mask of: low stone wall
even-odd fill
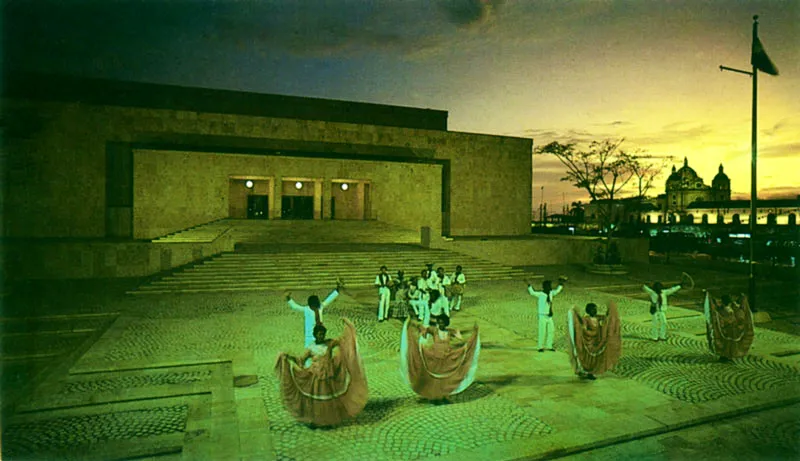
[[[596,250],[602,243],[597,237],[563,236],[533,236],[521,238],[508,238],[462,239],[456,238],[452,240],[431,239],[431,247],[453,251],[512,266],[583,264],[591,263]],[[613,239],[619,249],[623,263],[649,262],[649,239]]]
[[[171,243],[43,240],[39,241],[4,242],[1,247],[4,266],[4,275],[9,279],[15,280],[38,279],[74,279],[139,277],[153,274],[180,266],[228,251],[233,251],[235,243],[229,234],[224,234],[212,242],[198,243]]]

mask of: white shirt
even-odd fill
[[[436,273],[431,273],[426,282],[428,287],[428,291],[437,290],[441,292],[441,281]]]
[[[430,307],[430,316],[438,316],[442,314],[450,315],[449,302],[447,298],[443,294]]]
[[[428,285],[426,280],[421,278],[419,278],[417,282],[417,286],[418,290],[424,292],[428,289]]]
[[[409,300],[420,300],[422,296],[422,292],[418,289],[413,290],[413,292],[410,288],[407,293]]]
[[[375,285],[379,287],[381,289],[388,289],[389,282],[392,280],[391,276],[388,274],[378,274],[376,277],[375,281]],[[383,278],[384,280],[381,279]]]
[[[668,306],[667,297],[681,289],[681,285],[677,285],[667,289],[662,289],[661,294],[661,310],[665,312]],[[657,305],[659,295],[647,285],[643,285],[644,290],[650,297],[652,303]]]
[[[457,274],[455,273],[449,278],[456,283],[463,285],[466,283],[465,275],[462,273]]]
[[[451,284],[451,279],[446,275],[444,275],[441,281],[441,286],[443,287],[450,286]]]
[[[543,316],[549,316],[551,305],[551,303],[548,303],[548,294],[542,291],[534,290],[529,284],[528,289],[529,295],[536,297],[538,302],[538,315]],[[550,300],[561,292],[563,288],[563,285],[558,285],[555,289],[550,290]]]
[[[309,348],[309,346],[315,342],[315,338],[313,336],[313,330],[316,323],[316,317],[314,311],[308,306],[303,306],[297,303],[293,299],[289,299],[288,304],[292,310],[299,311],[304,313],[304,332],[305,336],[304,341],[304,347]],[[322,301],[319,309],[320,321],[321,323],[323,320],[323,312],[324,308],[331,304],[339,295],[339,291],[333,290],[324,301]]]

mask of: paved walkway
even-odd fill
[[[37,381],[37,391],[18,399],[3,419],[3,456],[12,459],[119,459],[130,456],[164,459],[373,459],[539,459],[565,456],[633,459],[726,458],[737,452],[722,449],[713,437],[737,437],[733,450],[767,444],[771,452],[742,452],[747,459],[798,456],[798,424],[788,416],[800,403],[799,347],[796,335],[758,328],[751,355],[732,364],[721,364],[706,352],[703,319],[695,309],[671,308],[669,338],[665,344],[648,341],[649,317],[645,300],[622,296],[634,280],[577,276],[555,302],[557,352],[536,352],[536,315],[523,282],[470,282],[464,303],[465,310],[453,317],[454,327],[468,329],[476,322],[481,326],[482,346],[477,382],[446,405],[435,405],[419,399],[402,383],[397,365],[401,321],[375,323],[373,290],[355,290],[340,297],[325,315],[332,336],[341,332],[340,316],[354,320],[370,386],[370,401],[359,417],[340,427],[316,430],[295,422],[281,405],[272,368],[278,351],[302,352],[302,317],[287,308],[279,293],[102,297],[72,307],[71,312],[84,315],[45,319],[29,329],[59,331],[34,342],[50,351],[71,350],[43,373],[27,377]],[[577,380],[572,373],[565,350],[565,313],[570,306],[616,299],[623,319],[623,357],[616,369],[593,382]],[[255,374],[258,383],[245,387],[233,387],[234,377]],[[555,276],[570,268],[538,268],[536,272]],[[8,340],[8,328],[4,330],[4,344],[18,344],[20,357],[28,346]],[[674,299],[691,303],[698,290]],[[297,292],[300,300],[313,293]]]

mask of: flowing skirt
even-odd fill
[[[572,366],[576,374],[588,373],[595,374],[601,374],[613,368],[620,358],[622,349],[619,313],[615,303],[611,302],[608,308],[608,315],[604,318],[600,318],[595,328],[588,328],[574,309],[570,309],[568,317],[568,349]]]
[[[412,326],[407,319],[403,328],[400,351],[401,373],[404,380],[414,392],[426,399],[437,400],[463,392],[474,380],[476,374],[480,349],[480,340],[477,324],[471,338],[463,345],[456,347],[450,346],[449,342],[435,340],[431,343],[420,337],[420,332],[418,326]]]
[[[740,306],[731,313],[724,312],[724,307],[715,299],[711,300],[707,292],[704,305],[707,329],[706,333],[709,349],[712,353],[729,359],[744,357],[748,352],[754,339],[754,332],[752,316],[746,295],[740,299]]]
[[[278,356],[275,371],[280,381],[280,390],[284,406],[298,421],[323,426],[335,425],[348,418],[356,416],[365,407],[368,397],[368,388],[362,360],[358,353],[355,328],[351,322],[345,320],[345,331],[339,339],[337,354],[328,354],[315,358],[310,367],[306,368],[295,358],[283,353]]]

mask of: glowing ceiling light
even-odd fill
[[[246,188],[251,189],[254,187],[254,182],[251,180],[247,180],[245,183]]]
[[[298,181],[298,182],[295,183],[295,188],[299,190],[300,189],[302,189],[303,185],[303,183]]]
[[[341,189],[344,191],[347,191],[349,187],[350,186],[346,183],[342,183],[341,185]]]

